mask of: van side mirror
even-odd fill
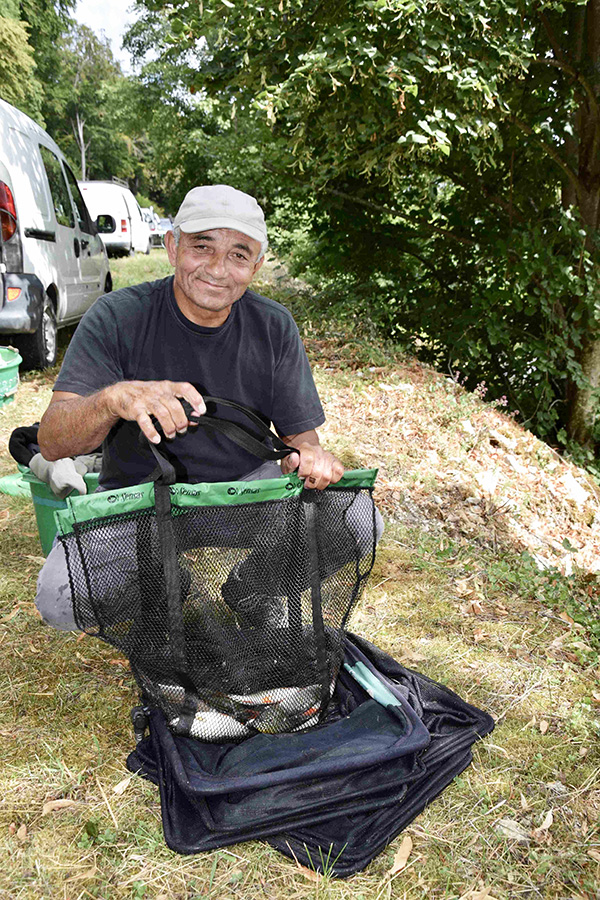
[[[112,216],[105,214],[100,214],[95,221],[96,227],[99,234],[106,234],[113,233],[116,229],[116,222]]]

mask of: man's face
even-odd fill
[[[181,232],[178,247],[171,231],[167,234],[165,240],[170,263],[175,267],[174,289],[177,302],[184,315],[197,324],[215,327],[226,320],[233,304],[240,298],[263,263],[264,258],[257,262],[261,247],[259,242],[235,230],[224,228],[219,228],[195,234]]]

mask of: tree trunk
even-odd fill
[[[582,36],[579,28],[574,28],[572,34],[575,62],[579,71],[585,74],[592,96],[587,95],[581,102],[576,117],[576,134],[578,142],[578,178],[580,189],[575,203],[588,234],[585,243],[586,249],[592,250],[594,239],[600,228],[600,116],[598,107],[600,102],[600,0],[588,0],[585,12],[585,28]],[[577,359],[588,383],[582,386],[572,381],[568,386],[567,396],[569,407],[567,428],[570,439],[593,449],[600,440],[596,425],[600,420],[600,330],[589,321],[589,333],[579,349]],[[570,192],[563,191],[563,201],[571,199]]]
[[[80,149],[81,161],[82,182],[87,180],[86,157],[87,146],[84,137],[84,128],[85,122],[81,117],[78,110],[76,113],[76,138]]]

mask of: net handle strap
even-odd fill
[[[320,568],[319,563],[319,551],[317,537],[317,506],[318,498],[314,491],[304,489],[302,493],[302,497],[306,528],[310,581],[311,607],[317,666],[320,680],[320,702],[318,716],[320,721],[330,701],[330,688],[331,676],[329,670],[325,632],[323,617]]]
[[[252,410],[233,401],[207,395],[203,399],[207,402],[217,403],[235,410],[245,415],[260,433],[261,437],[242,424],[207,414],[200,416],[195,415],[190,404],[184,400],[180,401],[190,421],[194,426],[205,427],[219,432],[232,440],[236,444],[264,461],[273,460],[282,460],[295,451],[293,447],[288,445]],[[166,484],[174,484],[176,480],[175,469],[158,447],[141,434],[148,444],[158,465],[153,472],[146,480]],[[266,446],[265,439],[271,440],[273,447]]]

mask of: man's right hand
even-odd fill
[[[90,452],[104,441],[113,426],[121,419],[136,421],[147,438],[154,443],[159,443],[161,438],[152,420],[152,415],[168,439],[186,431],[189,423],[180,400],[185,399],[191,406],[194,414],[203,415],[206,409],[202,396],[190,383],[166,381],[125,381],[116,383],[93,394],[85,396],[63,391],[55,391],[40,424],[38,440],[43,457],[49,461]]]
[[[156,419],[167,439],[173,439],[177,433],[184,434],[187,430],[189,423],[180,400],[184,399],[190,404],[195,415],[204,415],[206,408],[202,396],[190,383],[168,381],[135,381],[119,382],[104,389],[106,406],[111,416],[137,422],[142,431],[150,441],[157,444],[162,439],[151,417]]]

